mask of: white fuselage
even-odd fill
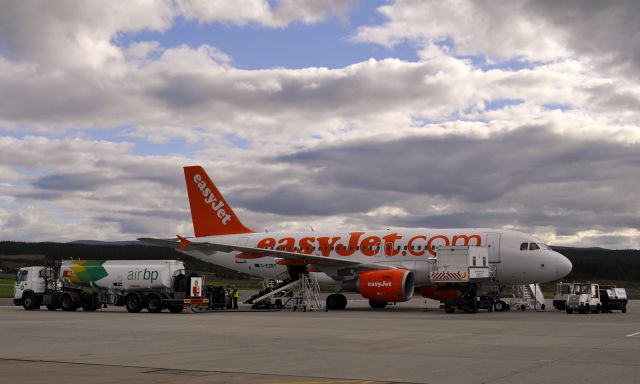
[[[328,258],[345,259],[368,264],[374,263],[409,269],[416,275],[416,286],[431,285],[429,275],[433,266],[437,246],[466,245],[489,247],[489,261],[496,268],[496,283],[503,285],[538,283],[559,279],[571,271],[571,262],[562,255],[550,249],[539,240],[527,234],[515,231],[480,228],[463,228],[459,229],[410,229],[325,233],[315,232],[293,233],[254,233],[218,236],[199,237],[191,240],[195,245],[199,242],[212,242],[251,247],[282,250],[323,256]],[[237,258],[237,253],[212,252],[208,254],[198,251],[189,250],[183,252],[201,260],[254,276],[269,278],[283,278],[287,276],[287,266],[277,264],[278,259],[269,256],[252,259]],[[314,272],[322,283],[337,283],[336,279],[323,272]],[[523,248],[525,243],[537,245]],[[320,269],[326,272],[326,267],[318,265]]]

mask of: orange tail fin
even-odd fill
[[[201,166],[186,166],[184,170],[193,224],[196,237],[245,233],[249,233],[254,232],[242,224],[232,209]]]

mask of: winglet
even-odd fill
[[[188,239],[182,236],[178,235],[176,235],[180,242],[179,250],[183,251],[192,243]]]
[[[244,226],[232,209],[201,166],[186,166],[184,170],[191,212],[195,235],[197,237],[246,233],[252,233],[253,231]]]

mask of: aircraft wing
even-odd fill
[[[245,246],[211,242],[193,242],[183,237],[178,236],[178,240],[170,239],[140,238],[138,240],[148,243],[172,248],[183,251],[196,250],[207,253],[218,252],[230,253],[231,252],[238,252],[247,256],[246,258],[274,257],[289,260],[300,261],[307,264],[313,264],[321,269],[324,267],[330,267],[339,269],[371,270],[394,269],[390,266],[370,263],[364,263],[352,260],[342,259],[311,254],[305,254],[279,250],[270,250]]]

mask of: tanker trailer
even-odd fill
[[[14,303],[29,310],[38,308],[44,304],[48,310],[60,309],[67,311],[74,311],[80,307],[87,312],[112,305],[125,306],[128,312],[139,312],[143,309],[156,313],[166,308],[173,313],[182,312],[183,303],[188,293],[184,266],[182,261],[169,260],[71,260],[62,262],[53,262],[44,267],[40,266],[21,268],[17,275],[14,293]]]

